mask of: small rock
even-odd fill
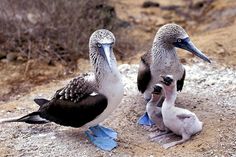
[[[6,53],[5,52],[1,52],[0,50],[0,59],[6,58]]]
[[[161,5],[157,2],[147,1],[143,3],[142,7],[145,8],[155,7],[159,7]]]
[[[17,54],[15,53],[8,53],[6,57],[9,62],[15,61],[17,58]]]

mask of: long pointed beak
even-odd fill
[[[99,51],[100,53],[104,58],[108,64],[110,68],[112,67],[111,58],[111,44],[102,44],[102,46],[100,50]]]
[[[181,42],[175,42],[174,44],[176,47],[184,49],[192,53],[205,61],[209,62],[210,63],[211,63],[210,59],[203,53],[193,44],[189,38],[185,38],[184,40],[183,38]]]

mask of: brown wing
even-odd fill
[[[15,119],[8,122],[24,122],[34,124],[39,124],[46,123],[50,121],[54,122],[61,125],[76,127],[79,127],[91,121],[101,114],[106,108],[108,104],[108,101],[106,97],[95,90],[93,88],[83,77],[79,77],[74,79],[65,87],[57,91],[52,100],[48,100],[44,99],[36,99],[35,102],[41,106],[38,111],[34,112],[22,117],[23,118]]]
[[[85,97],[92,93],[92,92],[96,92],[93,86],[87,82],[86,81],[83,76],[78,76],[80,77],[75,78],[68,83],[65,87],[58,90],[54,96],[54,98],[64,100],[73,102],[77,102],[84,97]]]
[[[142,93],[144,93],[147,88],[148,85],[151,79],[151,73],[150,68],[151,58],[150,51],[146,53],[141,57],[141,60],[139,66],[138,72],[137,81],[138,90]]]
[[[78,127],[82,126],[87,123],[94,119],[104,111],[108,103],[107,98],[103,95],[97,92],[93,86],[85,80],[86,79],[82,76],[76,78],[69,82],[67,86],[57,91],[52,100],[40,107],[39,112],[41,117],[59,124],[67,126]]]
[[[85,97],[78,102],[72,102],[68,100],[57,99],[55,98],[53,99],[48,103],[44,105],[39,109],[40,117],[44,118],[48,120],[64,126],[80,127],[89,122],[93,120],[103,112],[106,108],[108,104],[107,98],[103,95],[102,94],[98,94],[93,96],[91,95]]]

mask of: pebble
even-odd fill
[[[17,54],[15,53],[8,53],[6,57],[6,59],[10,62],[12,62],[16,60],[17,58]]]

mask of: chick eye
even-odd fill
[[[178,38],[177,41],[177,42],[181,43],[179,42],[182,42],[182,39]]]
[[[99,43],[97,43],[97,47],[100,48],[103,46]]]

